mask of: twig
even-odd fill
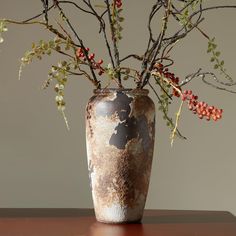
[[[183,103],[184,103],[182,100],[178,111],[176,114],[176,117],[175,126],[172,132],[170,137],[171,141],[171,148],[173,145],[174,139],[176,135],[177,131],[178,124],[180,116],[182,109]]]
[[[30,22],[28,21],[34,20],[45,14],[45,10],[43,10],[43,12],[36,15],[37,16],[30,17],[30,18],[23,21],[21,22],[25,23]],[[53,5],[49,7],[48,6],[47,12],[48,12],[55,6]]]
[[[58,1],[58,3],[63,4],[71,4],[75,6],[75,7],[83,12],[94,15],[93,12],[88,11],[84,9],[74,2],[70,1]]]
[[[143,60],[143,56],[140,56],[135,54],[131,54],[121,59],[120,62],[122,62],[132,57],[140,61]]]

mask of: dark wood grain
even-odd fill
[[[0,209],[0,236],[236,236],[236,218],[230,212],[214,211],[189,211],[167,210],[146,210],[141,224],[130,224],[112,225],[100,223],[95,220],[93,209],[16,209],[6,209]]]

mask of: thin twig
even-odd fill
[[[182,109],[182,107],[184,102],[182,100],[178,111],[176,114],[176,117],[175,126],[172,132],[170,137],[171,141],[171,147],[173,147],[174,138],[175,138],[177,131],[178,124]]]

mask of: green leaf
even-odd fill
[[[212,48],[215,49],[217,48],[217,45],[216,44],[212,44]]]
[[[215,60],[215,58],[213,57],[209,60],[212,62],[216,61]]]
[[[123,22],[124,21],[124,17],[119,17],[118,20],[119,22]]]
[[[214,54],[218,57],[220,56],[220,52],[218,51]]]
[[[215,64],[214,67],[214,69],[218,69],[219,65],[217,64]]]

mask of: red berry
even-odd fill
[[[100,65],[104,62],[103,61],[101,58],[98,62],[99,66]]]
[[[199,114],[198,117],[201,119],[203,119],[203,115]]]
[[[91,54],[90,54],[88,58],[90,59],[88,60],[93,60],[95,56],[95,54],[93,53]]]

